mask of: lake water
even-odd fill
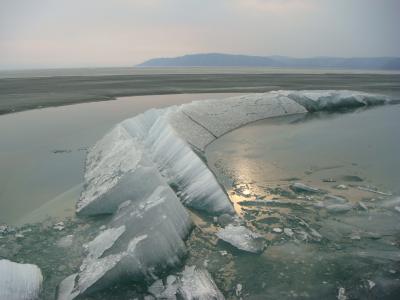
[[[345,183],[346,176],[357,176],[361,178],[364,185],[374,185],[380,189],[400,195],[400,105],[394,105],[342,114],[309,114],[264,120],[249,125],[236,130],[219,139],[208,147],[207,152],[209,163],[217,174],[231,174],[233,181],[249,184],[255,182],[261,186],[285,182],[291,178],[298,178],[311,184],[316,184],[326,189],[333,184],[322,180],[330,178],[335,180],[335,184]],[[227,178],[220,178],[223,183]]]
[[[400,243],[400,209],[387,204],[394,200],[399,205],[400,185],[400,104],[340,114],[306,114],[260,121],[230,132],[207,147],[206,156],[209,165],[223,184],[235,206],[237,213],[241,215],[246,225],[264,236],[270,242],[267,250],[260,256],[236,254],[224,260],[232,269],[219,266],[225,274],[235,274],[233,280],[245,286],[249,299],[396,299],[400,296]],[[327,200],[327,195],[339,196],[349,203],[345,211],[328,210],[328,206],[321,207]],[[321,194],[296,193],[290,186],[295,182],[300,182],[322,190]],[[348,298],[339,298],[340,290]]]

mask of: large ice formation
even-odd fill
[[[31,300],[38,299],[43,279],[41,271],[36,265],[15,263],[8,260],[2,259],[0,262],[0,299],[9,300]]]
[[[323,110],[330,110],[388,103],[390,99],[386,96],[350,91],[276,91],[267,93],[246,95],[219,100],[204,100],[162,109],[153,109],[120,123],[93,147],[87,156],[85,178],[85,188],[77,205],[77,213],[89,215],[114,212],[117,206],[129,198],[147,196],[148,190],[152,190],[157,184],[157,178],[154,183],[147,169],[157,170],[178,191],[184,204],[193,208],[217,214],[233,211],[228,198],[209,169],[198,155],[204,151],[206,146],[222,135],[240,126],[265,118]]]
[[[205,148],[220,136],[240,126],[262,119],[311,111],[349,108],[365,105],[383,104],[390,101],[384,96],[345,91],[279,91],[267,93],[246,95],[219,100],[206,100],[160,109],[152,109],[118,124],[88,152],[85,168],[85,186],[77,205],[77,213],[83,215],[115,214],[105,230],[100,232],[96,238],[85,246],[87,253],[78,272],[68,277],[59,285],[58,299],[69,299],[107,287],[119,280],[152,280],[167,269],[179,265],[186,252],[184,241],[192,225],[189,215],[182,205],[216,215],[233,214],[233,208],[228,197],[202,158]],[[264,245],[255,234],[240,226],[229,225],[217,235],[240,249],[252,252],[262,252]],[[194,279],[182,280],[180,293],[184,299],[220,299],[221,295],[208,296],[191,287],[191,282],[203,282],[202,286],[210,285],[206,273],[188,270]]]
[[[168,269],[179,265],[186,252],[184,240],[188,235],[192,225],[189,215],[171,188],[165,182],[164,186],[159,186],[147,198],[133,199],[122,203],[105,230],[100,232],[92,241],[85,245],[87,254],[83,261],[78,273],[65,279],[60,285],[57,299],[72,299],[79,295],[90,293],[108,286],[113,283],[126,280],[135,281],[152,280],[155,276]]]

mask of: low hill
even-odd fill
[[[207,54],[195,54],[187,55],[171,58],[154,58],[137,65],[140,67],[274,67],[297,68],[327,68],[350,69],[388,70],[400,70],[400,58],[394,57],[349,58],[327,57],[299,58],[294,58],[282,56],[258,56],[238,55],[215,53],[209,53]]]

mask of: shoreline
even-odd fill
[[[106,101],[111,101],[121,97],[156,95],[218,93],[258,93],[276,90],[295,90],[312,89],[316,90],[333,89],[348,89],[374,93],[391,93],[395,95],[400,95],[400,74],[279,74],[167,74],[87,76],[65,76],[21,78],[6,78],[0,79],[0,115],[48,107],[55,107],[82,103]]]

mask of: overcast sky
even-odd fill
[[[27,68],[114,66],[131,66],[150,58],[176,56],[192,53],[216,52],[258,55],[281,55],[297,57],[330,56],[354,57],[365,56],[400,56],[400,0],[0,0],[0,69]]]

